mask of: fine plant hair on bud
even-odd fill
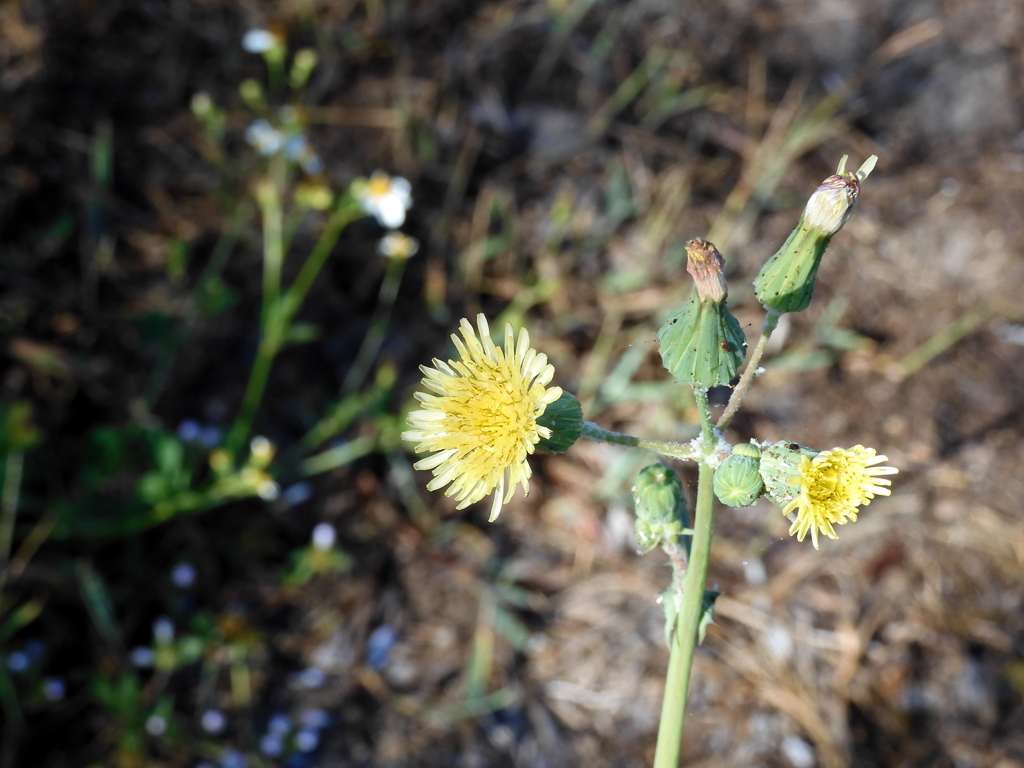
[[[686,243],[687,261],[687,271],[694,279],[698,294],[701,302],[711,301],[718,304],[724,301],[727,295],[727,284],[723,273],[723,269],[725,261],[713,243],[699,238],[694,238]]]
[[[818,230],[830,236],[836,234],[850,218],[859,195],[860,183],[857,177],[853,174],[846,173],[833,175],[825,179],[808,201],[804,214],[804,222],[807,226]]]

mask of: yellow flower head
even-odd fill
[[[493,344],[485,316],[477,315],[478,334],[466,318],[459,323],[462,337],[451,335],[461,359],[444,362],[434,358],[434,367],[422,366],[424,391],[414,394],[424,408],[409,413],[408,423],[413,429],[402,433],[405,440],[415,441],[417,453],[433,453],[415,464],[416,469],[431,469],[434,476],[426,488],[433,491],[447,485],[446,496],[454,496],[460,510],[494,492],[489,520],[496,519],[503,505],[511,499],[518,483],[528,495],[531,472],[527,459],[541,438],[551,437],[549,429],[538,425],[537,420],[562,393],[559,387],[547,387],[555,372],[545,356],[531,348],[527,331],[522,329],[515,340],[511,324],[506,326],[503,349]]]
[[[880,478],[898,472],[897,468],[875,465],[888,460],[886,456],[878,456],[874,449],[858,445],[848,449],[835,448],[810,457],[805,455],[800,459],[799,476],[789,479],[789,483],[800,486],[796,497],[783,508],[784,515],[796,511],[796,518],[789,531],[790,535],[796,534],[798,541],[802,541],[810,530],[814,547],[818,549],[818,531],[833,539],[838,539],[833,526],[857,521],[857,507],[868,505],[875,495],[890,495],[891,480]]]

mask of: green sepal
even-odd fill
[[[754,282],[756,298],[765,306],[781,313],[802,311],[809,305],[814,291],[816,275],[823,255],[832,236],[805,224],[805,219],[802,215],[800,220],[783,245],[764,265]]]
[[[673,469],[664,464],[659,463],[648,466],[641,470],[632,490],[637,518],[636,531],[638,542],[643,551],[649,551],[665,540],[678,538],[687,530],[688,512],[681,481]]]
[[[760,450],[749,444],[741,444],[734,447],[732,454],[720,464],[714,475],[714,493],[721,502],[732,507],[746,507],[755,503],[764,490],[764,484],[760,474]],[[756,456],[749,455],[751,447],[756,452]]]
[[[551,430],[551,436],[547,438],[541,438],[536,447],[540,451],[553,454],[567,451],[577,440],[582,432],[583,424],[583,414],[582,407],[578,400],[573,394],[563,390],[559,399],[547,405],[544,412],[537,420],[538,425]]]
[[[714,590],[705,590],[702,602],[701,614],[698,625],[698,644],[703,644],[708,626],[714,623],[714,605],[717,598],[721,593]]]
[[[762,452],[760,463],[760,473],[765,485],[765,493],[779,508],[784,508],[798,496],[800,488],[799,479],[801,462],[803,457],[813,458],[819,451],[789,441],[780,441]]]
[[[722,302],[701,302],[695,288],[688,302],[671,314],[658,333],[659,347],[664,367],[679,380],[700,387],[727,385],[735,378],[746,357],[746,340],[739,323]]]

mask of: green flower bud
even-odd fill
[[[539,426],[549,429],[551,433],[550,437],[540,439],[536,446],[538,450],[548,453],[561,453],[566,451],[574,444],[581,434],[583,426],[583,416],[582,407],[577,398],[571,393],[564,390],[559,398],[546,406],[544,413],[536,420]]]
[[[239,93],[244,103],[251,109],[255,111],[260,111],[266,107],[266,102],[262,86],[259,82],[253,79],[246,79],[239,85]]]
[[[773,502],[781,508],[785,508],[798,494],[800,489],[799,482],[801,460],[803,456],[813,457],[821,452],[792,442],[780,441],[762,452],[760,460],[760,473],[765,485],[765,492]]]
[[[637,517],[636,530],[638,541],[643,551],[649,551],[666,539],[681,536],[687,525],[688,513],[680,479],[670,467],[659,463],[645,467],[640,471],[633,489],[633,495]]]
[[[739,324],[725,306],[727,292],[722,270],[724,260],[712,243],[698,239],[687,242],[688,271],[694,278],[695,284],[690,300],[670,316],[659,332],[659,349],[665,368],[678,379],[696,386],[707,387],[729,384],[743,363],[746,353],[746,339]]]
[[[724,460],[715,472],[714,481],[714,491],[719,500],[732,507],[745,507],[754,504],[765,488],[760,473],[760,449],[750,443],[734,446],[731,455]]]
[[[315,50],[308,48],[302,48],[295,55],[289,77],[291,88],[298,89],[304,87],[308,81],[311,74],[319,61],[319,56]]]
[[[856,173],[845,172],[846,156],[843,156],[836,174],[825,179],[809,200],[796,227],[782,246],[766,263],[754,282],[756,296],[763,305],[780,313],[801,311],[807,307],[812,297],[818,268],[822,257],[832,237],[845,225],[852,213],[859,195],[860,185],[873,168],[877,158],[872,155]]]

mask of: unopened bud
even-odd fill
[[[717,249],[711,242],[695,237],[686,243],[687,261],[687,272],[693,277],[699,298],[703,302],[711,301],[717,303],[723,302],[727,295],[727,286],[723,271],[725,261]]]
[[[641,470],[632,490],[637,518],[636,531],[638,541],[643,551],[649,551],[666,540],[673,540],[682,535],[687,526],[688,513],[680,479],[670,467],[660,463],[648,466]]]
[[[305,86],[313,70],[319,61],[319,56],[315,50],[307,48],[303,48],[298,51],[293,60],[293,64],[289,77],[292,88],[301,88]]]
[[[778,312],[797,312],[806,308],[812,298],[818,266],[831,239],[849,220],[859,195],[860,185],[873,168],[877,157],[871,156],[856,173],[845,171],[846,156],[844,156],[835,174],[825,179],[810,198],[796,227],[782,246],[763,267],[754,284],[757,297],[762,304]]]
[[[806,225],[830,236],[836,234],[845,224],[852,214],[859,192],[860,185],[858,180],[850,174],[843,176],[836,174],[825,179],[808,201],[804,214]]]
[[[745,507],[754,504],[765,489],[760,472],[760,449],[755,445],[742,443],[733,447],[732,454],[725,459],[715,472],[714,481],[714,491],[719,500],[732,507]]]

